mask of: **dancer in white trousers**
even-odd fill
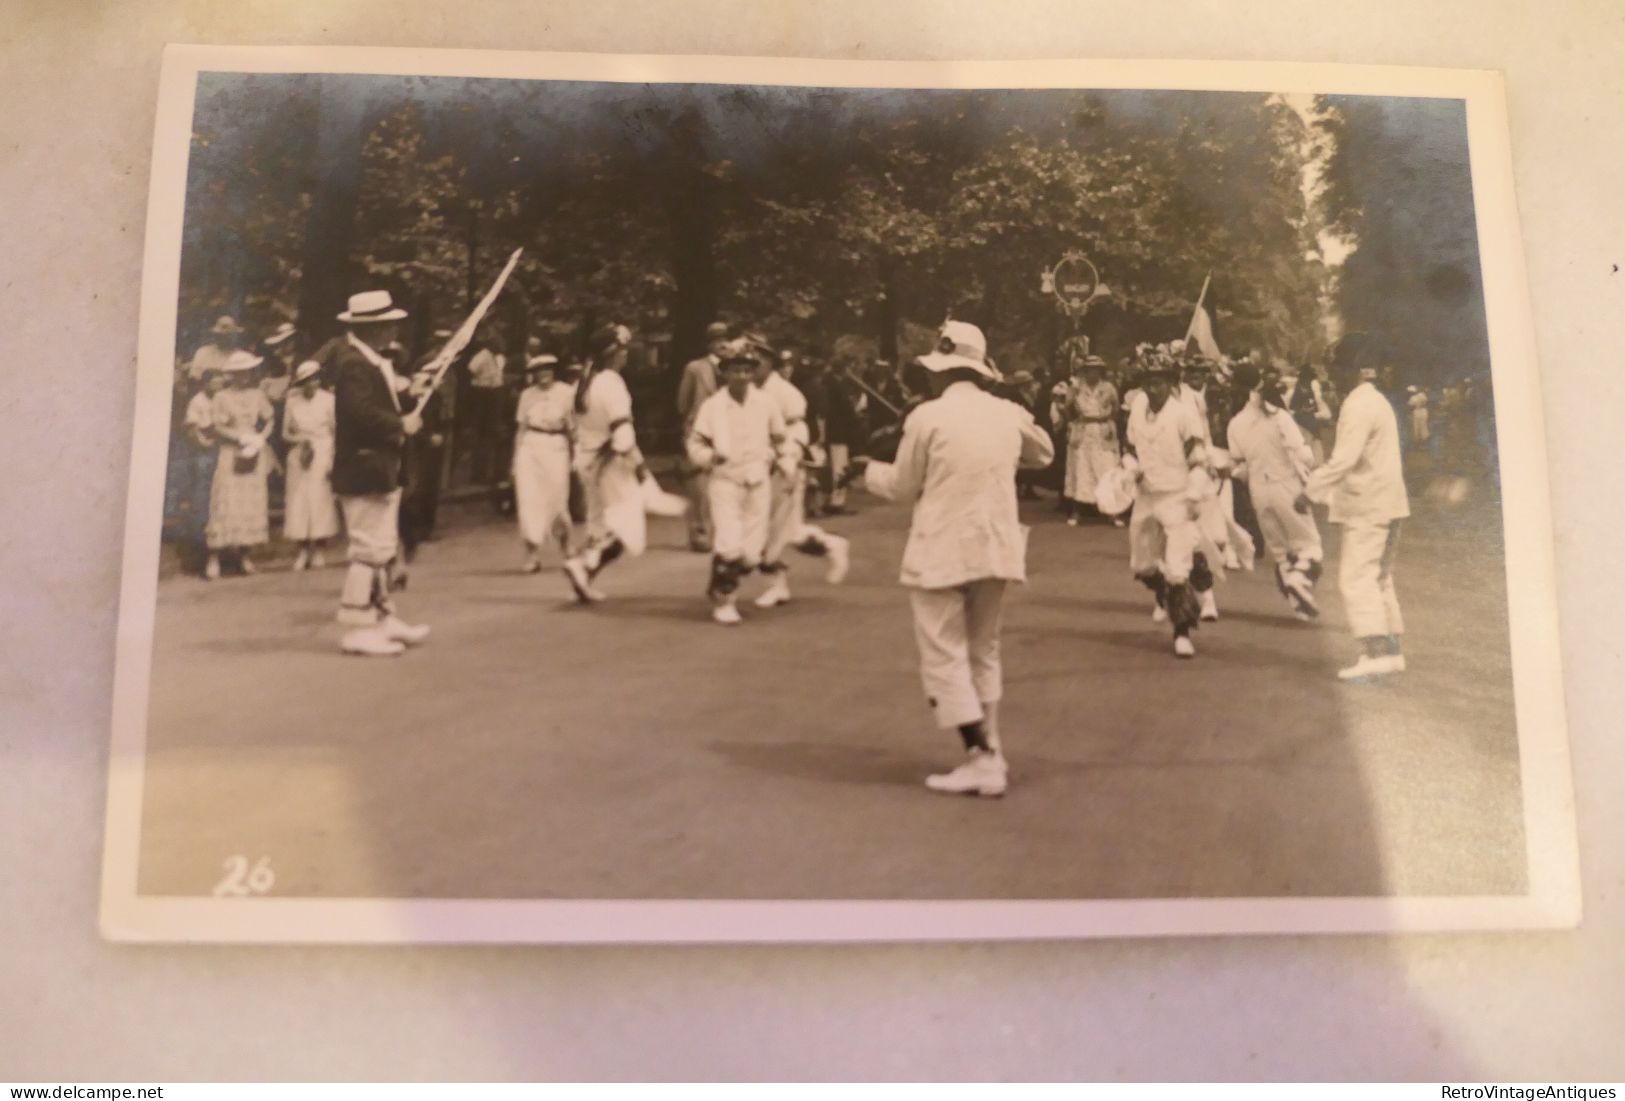
[[[1381,366],[1379,349],[1370,342],[1352,357],[1358,382],[1347,393],[1339,413],[1333,452],[1324,465],[1310,473],[1304,498],[1329,503],[1331,521],[1343,527],[1339,584],[1351,630],[1362,650],[1354,664],[1339,671],[1340,679],[1362,681],[1403,672],[1406,666],[1401,642],[1404,626],[1394,584],[1394,576],[1401,524],[1410,515],[1396,419],[1392,406],[1375,385]]]
[[[768,541],[772,502],[771,478],[785,476],[782,469],[800,461],[787,445],[786,426],[775,402],[753,383],[758,364],[758,349],[745,339],[735,339],[718,349],[724,387],[702,403],[686,441],[686,453],[694,468],[707,473],[713,529],[713,556],[707,594],[713,603],[713,619],[728,626],[742,622],[736,602],[740,579],[761,566]]]
[[[575,387],[560,378],[557,357],[545,354],[533,356],[526,363],[527,386],[519,395],[516,418],[517,426],[512,470],[518,526],[525,549],[524,572],[541,572],[540,549],[549,542],[554,543],[567,558],[571,532],[569,507]]]
[[[1172,396],[1173,366],[1153,359],[1143,374],[1143,399],[1135,402],[1129,417],[1124,465],[1135,477],[1135,497],[1129,527],[1131,571],[1155,596],[1154,620],[1172,622],[1175,656],[1188,659],[1196,654],[1190,634],[1196,627],[1202,611],[1196,576],[1200,492],[1193,492],[1193,470],[1206,463],[1205,436],[1193,406]]]
[[[1225,436],[1234,465],[1232,477],[1245,480],[1267,552],[1274,564],[1278,589],[1300,619],[1312,619],[1320,614],[1313,587],[1322,573],[1323,543],[1312,510],[1301,500],[1314,453],[1286,406],[1279,386],[1262,382],[1258,368],[1246,363],[1237,366],[1234,384],[1248,395],[1247,403],[1229,422]]]
[[[801,391],[777,369],[773,358],[759,349],[754,374],[755,386],[775,405],[784,423],[789,454],[771,479],[771,509],[768,535],[760,570],[772,580],[769,586],[754,602],[759,607],[770,607],[790,602],[789,569],[783,558],[787,549],[793,548],[804,555],[827,558],[826,581],[840,585],[849,568],[849,541],[807,522],[805,499],[808,469],[812,465],[811,434],[807,418],[808,401]]]
[[[913,514],[899,579],[909,588],[924,691],[940,728],[958,731],[968,757],[951,771],[926,778],[931,791],[995,797],[1004,794],[1009,776],[998,722],[1002,685],[1000,618],[1006,585],[1025,580],[1026,531],[1018,519],[1015,476],[1019,468],[1042,469],[1054,459],[1053,443],[1027,410],[982,389],[996,377],[987,362],[986,338],[976,326],[951,320],[944,325],[936,351],[918,359],[917,381],[934,396],[907,416],[893,463],[870,463],[865,471],[866,486],[876,495],[913,506]]]

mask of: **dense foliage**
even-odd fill
[[[537,333],[556,351],[570,351],[588,328],[614,318],[634,325],[669,365],[698,350],[704,325],[719,314],[818,350],[897,355],[949,313],[983,324],[1006,368],[1043,364],[1073,325],[1040,290],[1040,273],[1071,248],[1087,253],[1112,291],[1080,323],[1107,355],[1181,335],[1204,277],[1224,348],[1310,361],[1322,357],[1340,314],[1350,327],[1389,329],[1422,371],[1441,358],[1460,369],[1472,324],[1478,274],[1461,118],[1403,102],[1322,100],[1312,113],[1263,93],[840,90],[709,86],[677,87],[413,78],[219,75],[199,82],[179,307],[183,355],[217,314],[230,313],[256,326],[294,318],[308,347],[327,335],[345,292],[383,284],[414,308],[417,341],[454,322],[514,246],[527,252],[494,322],[511,344]],[[1329,230],[1355,246],[1342,269],[1326,266],[1320,244]],[[1428,310],[1447,303],[1456,326],[1441,328]]]

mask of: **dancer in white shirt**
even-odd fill
[[[1132,572],[1155,596],[1154,620],[1172,622],[1175,656],[1188,659],[1196,654],[1190,634],[1196,627],[1203,608],[1192,577],[1200,535],[1196,526],[1201,504],[1193,492],[1192,469],[1206,463],[1206,434],[1193,406],[1172,395],[1174,366],[1154,359],[1143,375],[1144,399],[1135,402],[1129,416],[1124,466],[1135,475],[1136,492],[1129,527]]]
[[[1230,421],[1225,435],[1234,464],[1233,477],[1245,480],[1267,551],[1274,563],[1278,587],[1299,618],[1307,620],[1319,615],[1313,587],[1322,573],[1323,546],[1312,510],[1300,500],[1313,459],[1311,447],[1286,407],[1279,386],[1263,382],[1257,368],[1247,362],[1236,367],[1235,384],[1249,395],[1246,404]]]
[[[1405,671],[1401,640],[1404,627],[1393,581],[1401,526],[1409,514],[1396,417],[1391,404],[1375,385],[1381,366],[1379,349],[1370,341],[1351,358],[1358,379],[1341,404],[1332,456],[1309,476],[1304,498],[1329,503],[1331,521],[1343,526],[1339,584],[1350,626],[1363,651],[1354,664],[1339,671],[1340,679],[1361,681]]]
[[[775,402],[753,383],[759,352],[750,342],[738,338],[721,345],[718,350],[724,388],[711,395],[700,406],[686,441],[686,453],[693,467],[709,474],[707,487],[713,526],[713,557],[707,593],[713,604],[713,619],[728,626],[742,622],[736,601],[740,579],[761,566],[768,540],[772,501],[771,479],[801,460],[787,447],[786,425]]]
[[[1008,775],[998,718],[1002,689],[1000,621],[1006,585],[1025,580],[1026,530],[1018,520],[1015,479],[1018,468],[1043,469],[1054,459],[1053,442],[1023,407],[987,393],[981,386],[995,377],[987,362],[985,338],[978,327],[954,320],[944,324],[937,351],[918,359],[920,381],[934,395],[906,417],[894,463],[870,463],[865,472],[866,485],[876,495],[913,506],[913,515],[900,578],[909,589],[924,690],[940,729],[957,729],[967,753],[965,762],[951,771],[929,777],[925,784],[932,791],[995,797],[1005,793]]]
[[[783,558],[786,550],[792,548],[803,554],[828,559],[826,579],[830,584],[840,584],[849,570],[849,541],[807,522],[805,497],[811,450],[811,436],[807,418],[808,401],[801,391],[778,370],[769,349],[758,348],[753,381],[760,392],[771,400],[784,422],[789,454],[771,478],[771,510],[768,536],[760,568],[772,580],[768,588],[754,602],[764,608],[790,602],[789,569]]]

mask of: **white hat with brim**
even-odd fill
[[[263,339],[263,343],[268,346],[276,346],[283,343],[295,335],[297,329],[290,323],[284,322]]]
[[[549,354],[541,354],[528,358],[524,368],[527,373],[540,371],[546,369],[557,370],[559,361],[556,356]]]
[[[967,368],[996,381],[1000,376],[987,361],[986,338],[978,327],[965,322],[947,321],[939,332],[939,343],[935,350],[918,357],[918,362],[929,371],[940,372],[956,368]]]
[[[263,358],[243,350],[239,350],[232,353],[221,366],[222,371],[234,373],[248,371],[257,367],[263,362]]]
[[[408,316],[407,312],[393,303],[390,293],[386,290],[364,291],[349,297],[347,310],[336,316],[338,321],[348,324],[375,323],[402,320]]]
[[[292,381],[292,385],[298,385],[319,375],[322,368],[321,364],[315,360],[306,360],[299,364],[295,370]]]

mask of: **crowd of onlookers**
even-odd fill
[[[336,417],[323,348],[298,358],[299,334],[291,323],[278,322],[256,337],[229,317],[220,317],[193,353],[177,364],[165,512],[165,535],[180,551],[184,568],[213,580],[225,571],[254,572],[254,554],[271,540],[273,518],[295,551],[294,569],[322,566],[326,543],[339,533],[340,521],[329,479]],[[1025,499],[1051,493],[1074,520],[1089,514],[1092,496],[1076,490],[1068,476],[1068,453],[1082,422],[1099,422],[1111,448],[1124,437],[1127,399],[1151,357],[1167,357],[1180,365],[1184,383],[1202,392],[1215,443],[1222,444],[1229,420],[1248,398],[1230,383],[1236,366],[1249,361],[1280,396],[1320,458],[1331,445],[1340,397],[1325,371],[1249,356],[1236,360],[1201,356],[1193,345],[1144,345],[1115,363],[1087,353],[1087,343],[1073,341],[1050,367],[1004,374],[995,392],[1026,407],[1054,438],[1057,458],[1048,470],[1022,473],[1019,491]],[[400,537],[408,558],[434,531],[442,488],[455,470],[459,485],[503,489],[511,476],[518,405],[529,365],[544,353],[542,340],[531,336],[517,355],[494,329],[481,334],[454,364],[452,375],[424,407],[425,429],[408,442]],[[828,357],[788,348],[780,351],[780,372],[807,396],[809,426],[822,463],[807,483],[810,515],[847,513],[853,458],[884,448],[919,395],[911,391],[905,366],[879,358]],[[1426,387],[1391,376],[1380,384],[1398,416],[1412,476],[1497,477],[1492,401],[1487,378]],[[676,450],[684,415],[681,373],[651,357],[643,372],[629,372],[641,429],[653,451]],[[413,359],[397,344],[385,349],[403,380],[423,367],[434,347]],[[546,356],[565,380],[580,370],[573,357]]]

